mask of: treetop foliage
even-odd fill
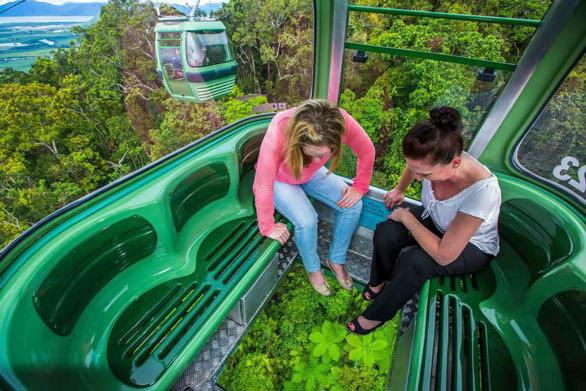
[[[0,174],[0,246],[4,245],[44,216],[78,198],[229,123],[253,114],[253,107],[268,103],[284,103],[291,107],[308,98],[311,92],[313,60],[313,13],[311,1],[303,0],[231,0],[214,14],[225,24],[238,64],[237,84],[232,94],[217,101],[200,105],[170,99],[157,75],[154,44],[157,15],[153,4],[130,0],[111,0],[102,7],[100,18],[91,26],[75,28],[78,38],[68,50],[59,49],[49,58],[39,58],[27,74],[7,68],[0,73]],[[476,81],[477,68],[371,53],[367,64],[352,63],[352,53],[347,50],[340,105],[358,120],[376,144],[376,159],[372,184],[385,188],[394,187],[404,166],[400,142],[405,133],[435,105],[444,104],[458,108],[465,119],[466,141],[471,139],[509,75],[500,71],[494,83]],[[408,17],[394,17],[378,14],[350,13],[348,41],[503,61],[516,62],[533,34],[530,28]],[[374,6],[539,19],[550,3],[536,0],[522,1],[487,0],[482,2],[402,0],[356,0],[354,4]],[[347,149],[337,172],[353,178],[356,157]],[[180,13],[174,7],[163,5],[159,9],[163,15]],[[420,188],[416,184],[408,190],[408,195],[417,197]]]

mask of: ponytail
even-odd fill
[[[456,109],[446,106],[432,108],[429,113],[429,118],[418,123],[407,133],[402,142],[403,153],[405,157],[420,160],[429,159],[431,164],[449,164],[455,157],[460,156],[463,150],[463,139],[460,131],[461,121],[460,113]]]

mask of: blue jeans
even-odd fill
[[[306,195],[308,195],[335,209],[335,219],[333,231],[333,237],[328,256],[329,260],[338,264],[344,264],[348,247],[353,233],[358,223],[362,207],[362,201],[359,201],[350,208],[340,208],[335,204],[342,198],[342,189],[348,185],[339,177],[333,174],[326,175],[329,170],[322,166],[308,182],[300,185],[293,185],[275,181],[274,186],[274,204],[276,209],[294,225],[294,234],[296,244],[306,270],[311,273],[320,270],[320,262],[317,250],[317,224],[318,216]]]

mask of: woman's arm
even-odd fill
[[[366,194],[368,191],[373,169],[375,154],[375,149],[371,140],[359,123],[344,110],[340,108],[340,111],[346,120],[346,130],[344,138],[344,143],[348,145],[352,151],[356,154],[358,158],[356,170],[356,176],[353,180],[353,187],[362,195]]]
[[[403,171],[402,175],[399,182],[397,184],[393,189],[384,194],[383,199],[388,210],[390,210],[394,207],[399,205],[403,203],[405,197],[404,194],[408,186],[412,183],[415,178],[415,174],[407,165]]]
[[[262,235],[268,236],[275,227],[274,216],[274,206],[273,195],[274,185],[277,175],[279,165],[282,159],[277,137],[279,116],[277,115],[272,120],[261,144],[256,169],[253,187],[253,191],[255,195],[255,203],[259,230]]]
[[[405,166],[401,177],[395,188],[396,189],[402,193],[406,193],[405,192],[408,187],[413,181],[415,178],[415,173],[407,166]]]
[[[397,208],[390,216],[391,219],[403,223],[408,230],[410,230],[413,237],[422,248],[428,254],[441,266],[445,266],[457,259],[471,239],[484,220],[461,212],[457,212],[456,216],[441,239],[427,228],[406,208]]]
[[[500,209],[501,199],[500,189],[497,183],[489,184],[481,186],[472,194],[468,195],[459,208],[458,212],[441,239],[422,225],[408,209],[398,208],[390,215],[393,220],[400,221],[408,228],[417,242],[439,265],[445,266],[454,261],[462,252],[482,223]]]

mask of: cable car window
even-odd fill
[[[175,80],[183,78],[183,71],[181,57],[181,52],[179,47],[174,48],[165,48],[161,49],[161,61],[164,69],[166,73],[167,78]]]
[[[463,116],[463,136],[466,150],[481,126],[486,116],[511,76],[511,72],[484,68],[460,64],[452,64],[429,59],[410,58],[370,52],[365,55],[354,50],[346,49],[345,53],[342,86],[340,92],[339,105],[357,119],[375,144],[376,154],[373,174],[371,185],[386,189],[392,188],[398,181],[405,165],[401,147],[402,138],[417,122],[427,117],[431,107],[445,105],[457,108]],[[356,159],[350,151],[345,151],[341,162],[335,173],[351,178],[355,175]],[[498,47],[487,54],[479,49],[473,55],[478,56],[485,55],[488,59],[502,61]],[[408,197],[419,199],[420,182],[414,182],[408,190]]]
[[[199,67],[220,64],[233,60],[229,47],[227,37],[225,32],[217,32],[199,31],[197,32],[188,32],[186,36],[186,59],[189,66],[194,68]]]
[[[543,182],[564,192],[579,201],[582,205],[586,205],[586,134],[585,130],[586,118],[586,101],[584,95],[584,82],[586,74],[586,62],[583,55],[562,83],[516,147],[513,157],[513,164],[521,171],[534,177]]]
[[[375,13],[354,8],[349,11],[339,101],[339,105],[350,113],[363,127],[375,144],[376,156],[371,184],[388,190],[396,185],[405,166],[401,145],[404,135],[419,121],[427,117],[431,107],[445,105],[455,107],[460,111],[463,121],[463,134],[466,150],[480,129],[487,115],[507,84],[522,54],[532,38],[535,27],[487,23],[476,20],[443,19],[438,13],[459,14],[481,14],[486,16],[524,18],[538,21],[549,7],[548,1],[524,6],[522,10],[505,10],[476,4],[460,7],[448,2],[431,2],[426,5],[414,2],[412,8],[393,11],[409,11],[419,14]],[[352,153],[345,153],[335,173],[351,178],[355,175],[356,160]],[[349,1],[354,6],[391,7],[388,2],[373,0]],[[420,183],[415,181],[407,190],[406,196],[419,198]]]
[[[165,46],[166,47],[171,46],[176,47],[180,47],[181,32],[162,32],[159,37],[159,41],[161,46]]]

